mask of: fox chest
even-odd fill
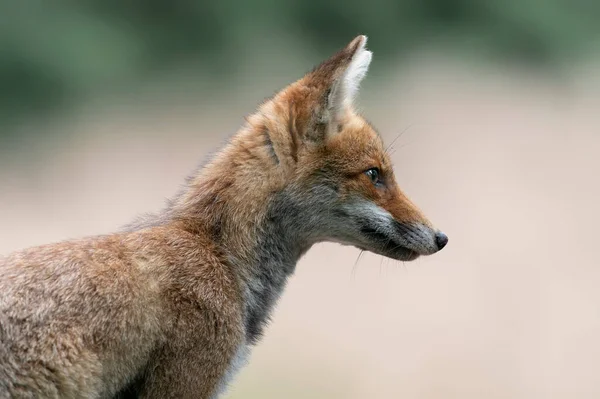
[[[262,336],[265,328],[270,319],[270,316],[277,302],[281,296],[285,288],[288,278],[293,272],[295,268],[295,263],[289,263],[265,264],[257,274],[246,284],[245,295],[244,328],[246,341],[252,345],[257,343]]]
[[[251,348],[248,344],[244,342],[238,348],[226,372],[221,379],[218,384],[217,389],[211,399],[216,399],[225,392],[227,388],[232,381],[239,372],[248,362],[249,357]]]

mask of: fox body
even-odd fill
[[[316,242],[331,241],[364,249],[395,259],[407,261],[439,251],[447,241],[399,189],[381,139],[372,126],[353,109],[353,99],[371,61],[371,53],[365,49],[366,37],[361,35],[321,65],[265,102],[220,152],[189,178],[183,190],[158,214],[145,217],[118,233],[32,248],[0,258],[0,398],[217,398],[260,338],[271,311],[301,256]]]

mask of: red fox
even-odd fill
[[[352,107],[358,88],[368,69],[373,54],[365,48],[367,37],[361,35],[299,80],[266,101],[221,151],[188,179],[184,189],[160,213],[146,217],[118,233],[32,248],[0,258],[0,398],[216,398],[221,394],[259,340],[274,306],[300,258],[316,243],[327,241],[358,247],[396,260],[408,261],[437,252],[447,244],[448,237],[434,227],[397,186],[389,157],[376,130]]]

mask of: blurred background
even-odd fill
[[[392,149],[399,184],[438,226],[450,236],[449,246],[437,255],[404,264],[332,244],[318,245],[302,260],[279,305],[266,335],[226,398],[588,398],[600,398],[600,258],[595,240],[600,217],[600,3],[589,0],[469,0],[273,1],[116,0],[44,1],[0,1],[0,250],[2,254],[32,245],[113,231],[143,212],[159,210],[197,164],[231,135],[263,99],[298,78],[358,34],[366,34],[375,57],[359,98],[360,107],[389,144],[399,136]]]

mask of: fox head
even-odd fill
[[[241,253],[252,253],[252,248],[274,248],[282,254],[283,246],[295,243],[294,253],[300,254],[317,242],[330,241],[353,246],[399,260],[410,260],[437,252],[446,245],[449,238],[433,226],[400,189],[395,179],[392,164],[379,134],[354,108],[354,101],[361,81],[365,76],[373,54],[365,48],[367,37],[358,36],[344,48],[302,78],[282,90],[261,106],[257,112],[247,118],[247,124],[213,160],[190,183],[193,189],[178,199],[176,208],[191,210],[187,217],[201,219],[213,235]],[[199,218],[198,211],[206,214]]]
[[[343,49],[302,78],[281,91],[248,121],[257,129],[265,131],[272,153],[274,174],[282,174],[284,183],[282,191],[286,206],[279,204],[275,212],[297,215],[291,223],[299,236],[304,235],[310,242],[330,241],[353,246],[395,259],[405,261],[440,251],[448,241],[447,236],[435,228],[401,190],[395,179],[392,164],[379,134],[354,108],[353,104],[361,81],[365,77],[373,54],[365,49],[367,36],[358,36]]]

